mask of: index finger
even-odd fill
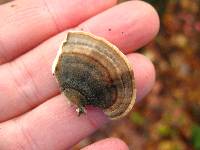
[[[16,0],[9,3],[0,6],[0,64],[7,62],[15,58],[41,43],[42,42],[52,36],[64,30],[75,26],[79,24],[85,20],[108,8],[112,6],[116,3],[116,0],[84,0],[84,3],[80,0],[21,0]]]

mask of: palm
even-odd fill
[[[53,149],[65,149],[72,146],[83,138],[90,134],[103,124],[108,121],[101,111],[94,108],[89,108],[87,114],[78,117],[74,109],[66,103],[66,98],[60,95],[58,86],[51,73],[51,66],[59,45],[66,35],[67,31],[72,28],[91,32],[94,34],[104,37],[111,42],[118,46],[127,56],[134,69],[136,79],[137,93],[137,99],[141,99],[151,88],[154,82],[155,75],[153,65],[143,56],[132,52],[132,50],[141,47],[152,39],[158,31],[159,23],[157,15],[150,5],[139,1],[131,1],[111,8],[116,2],[116,0],[96,0],[95,2],[90,0],[61,0],[56,1],[48,0],[17,0],[0,6],[0,102],[0,149]],[[87,149],[126,149],[125,145],[117,139],[108,139],[84,148]]]

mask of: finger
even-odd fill
[[[106,139],[99,141],[84,148],[81,150],[129,150],[128,146],[121,140],[120,140],[116,138],[110,138]]]
[[[29,50],[46,39],[59,32],[65,29],[73,27],[79,24],[83,21],[90,17],[95,15],[100,12],[112,6],[116,3],[116,0],[95,0],[97,1],[89,0],[85,0],[84,3],[80,0],[28,0],[17,0],[0,6],[0,25],[1,23],[0,32],[0,64],[4,63],[13,59],[25,52]]]
[[[12,62],[4,65],[0,67],[0,82],[1,80],[0,89],[0,100],[1,98],[0,107],[1,112],[0,115],[0,121],[13,117],[27,111],[43,102],[47,99],[58,94],[59,93],[59,89],[56,82],[52,75],[51,70],[51,66],[54,59],[56,55],[56,50],[58,49],[59,45],[66,35],[66,31],[60,34],[42,44],[38,47],[26,54]],[[95,18],[96,21],[98,17],[101,19],[102,24],[106,24],[110,18],[110,16],[123,16],[126,10],[133,11],[133,13],[127,13],[125,20],[129,19],[129,23],[124,24],[122,17],[120,22],[118,22],[119,30],[124,30],[124,32],[127,30],[128,35],[136,35],[134,36],[125,36],[121,39],[121,32],[115,32],[114,33],[108,32],[103,32],[101,35],[105,37],[112,42],[112,36],[119,40],[118,46],[122,47],[126,47],[126,43],[121,41],[131,41],[137,39],[137,36],[141,37],[146,35],[152,38],[154,34],[149,35],[149,33],[154,33],[158,26],[157,24],[153,30],[155,31],[149,31],[144,35],[140,35],[141,32],[137,33],[137,31],[128,28],[134,28],[134,26],[144,26],[144,21],[140,22],[140,16],[134,16],[134,8],[137,3],[141,3],[141,7],[139,11],[143,12],[146,7],[150,7],[145,11],[149,12],[147,14],[152,14],[152,19],[156,18],[157,14],[153,13],[154,9],[147,4],[147,6],[144,6],[145,3],[138,1],[133,1],[117,6],[105,12],[109,18],[107,19],[100,16],[105,14],[103,13]],[[95,27],[90,26],[90,28],[96,28],[97,29],[92,31],[94,34],[99,33],[99,30],[103,31],[100,26],[94,24]],[[134,45],[141,45],[142,40],[137,42],[131,42],[129,49],[132,47],[137,47]],[[113,24],[109,23],[112,29],[114,25],[117,28],[115,23],[118,19],[117,17],[112,19]],[[112,9],[120,8],[118,12],[112,11]],[[148,15],[142,19],[149,21],[148,20],[149,15]],[[80,26],[87,26],[87,22],[86,22]],[[137,23],[134,22],[138,19]],[[132,8],[129,8],[131,4]],[[154,21],[157,22],[157,19]],[[6,95],[10,95],[9,97]]]
[[[67,149],[79,141],[79,140],[93,132],[103,124],[108,121],[101,111],[93,108],[87,108],[87,115],[82,115],[79,117],[76,112],[74,107],[70,106],[66,101],[66,99],[64,96],[60,95],[49,100],[39,106],[30,112],[18,118],[0,124],[0,149],[32,149],[42,150],[46,149],[50,150],[61,149]]]
[[[145,56],[138,53],[133,53],[135,54],[128,54],[127,56],[129,60],[130,64],[132,64],[133,67],[136,85],[137,95],[136,93],[137,101],[139,101],[140,100],[149,93],[153,86],[155,82],[155,69],[151,61],[146,57]]]
[[[155,37],[155,36],[158,32],[159,28],[159,19],[157,14],[153,7],[149,5],[149,4],[142,1],[130,1],[125,3],[124,3],[102,13],[87,21],[87,24],[81,24],[80,27],[95,34],[103,37],[107,39],[117,46],[119,48],[125,53],[129,53],[143,46]]]
[[[16,147],[19,142],[21,146],[25,149],[29,149],[35,146],[38,146],[34,149],[61,149],[68,148],[79,141],[84,137],[92,133],[103,124],[108,121],[106,117],[102,114],[102,112],[91,107],[87,109],[87,115],[82,115],[78,117],[74,107],[70,106],[66,101],[66,98],[61,95],[53,98],[45,102],[31,111],[16,119],[5,122],[0,125],[0,145],[0,149],[5,146],[11,149],[13,148],[8,146]],[[154,80],[155,77],[151,76],[156,74],[152,72],[152,64],[149,64],[149,60],[148,60],[139,54],[131,54],[127,56],[130,62],[135,66],[134,71],[137,78],[136,81],[137,88],[139,87],[142,89],[135,89],[142,94],[139,90],[149,91],[150,85],[153,82],[149,80]],[[140,64],[137,68],[138,63],[142,63],[143,65]],[[14,139],[17,135],[18,138],[14,140]],[[149,79],[148,82],[145,78]],[[144,84],[144,78],[146,81]],[[142,72],[137,72],[142,70]],[[146,72],[143,71],[146,70]]]

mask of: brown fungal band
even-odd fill
[[[101,108],[107,116],[113,119],[121,118],[127,114],[132,108],[134,104],[136,95],[134,77],[133,70],[129,64],[127,59],[125,55],[115,46],[109,42],[104,39],[91,34],[86,32],[78,31],[70,31],[61,46],[52,67],[53,74],[54,74],[57,80],[61,90],[68,99],[68,100],[77,105],[79,113],[85,112],[84,111],[85,106],[90,105]]]

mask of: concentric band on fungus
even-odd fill
[[[54,74],[60,86],[60,89],[69,100],[70,101],[75,104],[81,109],[88,105],[92,105],[98,107],[102,109],[106,115],[112,119],[117,119],[122,117],[126,115],[132,108],[134,104],[136,95],[135,84],[133,70],[129,64],[127,59],[125,55],[115,46],[109,42],[104,39],[91,34],[86,32],[78,31],[69,31],[67,37],[62,44],[58,52],[55,60],[52,67],[53,74]]]

